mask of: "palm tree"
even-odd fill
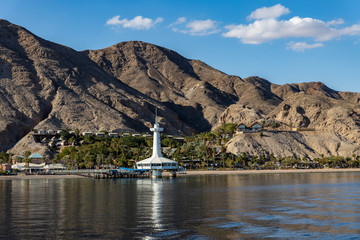
[[[29,168],[29,164],[31,163],[31,159],[28,157],[32,154],[31,153],[30,151],[26,151],[24,154],[25,159],[24,157],[23,161],[26,163],[26,167]]]

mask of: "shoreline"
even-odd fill
[[[71,179],[80,178],[84,178],[83,176],[77,175],[63,175],[57,174],[59,175],[54,174],[56,175],[0,175],[0,180],[5,180],[24,179]]]
[[[309,173],[329,173],[352,172],[360,172],[360,168],[351,168],[337,169],[328,168],[324,169],[285,169],[263,170],[190,170],[186,171],[186,174],[177,174],[177,177],[195,176],[208,175],[243,175],[266,174],[276,174]],[[0,175],[0,180],[26,179],[74,179],[85,178],[84,176],[76,175],[62,175],[57,175]],[[163,177],[169,177],[169,172],[163,172]]]
[[[187,174],[178,174],[178,176],[182,176],[191,175],[191,176],[196,175],[234,175],[261,174],[269,174],[269,173],[273,174],[294,173],[320,173],[353,172],[360,172],[360,168],[348,168],[338,169],[327,168],[323,169],[285,169],[263,170],[190,170],[185,173]]]

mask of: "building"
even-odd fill
[[[118,133],[110,133],[108,134],[110,138],[111,136],[111,138],[114,137],[116,138],[120,136],[119,135]]]
[[[19,155],[15,157],[15,162],[23,162],[23,160],[25,157],[21,155]]]
[[[0,170],[5,171],[9,171],[7,172],[11,171],[11,166],[12,165],[8,164],[4,163],[6,164],[0,164]]]
[[[56,170],[64,170],[67,168],[62,164],[47,164],[43,163],[39,164],[33,163],[26,164],[28,163],[16,163],[18,164],[13,164],[11,167],[11,169],[20,171],[33,172],[47,171]]]
[[[57,131],[55,130],[49,130],[47,131],[48,135],[56,135],[57,133]]]
[[[45,165],[45,163],[38,164],[34,163],[18,163],[14,164],[10,167],[14,170],[23,171],[31,172],[29,173],[36,171],[40,171],[44,169]]]
[[[82,132],[82,136],[92,136],[95,135],[91,132]]]
[[[31,163],[39,163],[37,164],[44,162],[45,159],[44,156],[40,155],[42,154],[35,153],[29,156],[29,158]]]
[[[57,170],[66,170],[66,167],[62,164],[56,163],[58,164],[49,164],[45,165],[43,169],[46,171]]]
[[[156,115],[154,127],[149,130],[153,132],[153,150],[152,155],[151,157],[136,163],[136,168],[139,169],[145,170],[149,170],[152,172],[152,176],[155,177],[161,177],[164,170],[170,171],[170,176],[176,176],[176,172],[178,168],[178,162],[163,157],[161,151],[160,132],[164,130],[160,127],[158,123],[157,117]]]
[[[38,134],[42,135],[46,135],[49,133],[45,130],[40,130],[39,129]]]
[[[251,130],[254,131],[261,131],[262,130],[262,126],[258,123],[255,123],[251,125]]]
[[[104,132],[97,132],[96,135],[98,137],[105,137],[106,133]]]
[[[240,124],[238,127],[238,131],[241,132],[246,131],[247,130],[247,126],[244,124]]]
[[[259,123],[255,122],[257,123],[254,123],[250,125],[240,124],[237,128],[237,133],[251,132],[262,131],[263,127]]]

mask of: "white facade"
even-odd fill
[[[157,117],[156,116],[154,127],[149,129],[153,132],[153,150],[152,155],[150,158],[137,162],[136,165],[137,169],[152,170],[170,170],[172,171],[177,170],[178,166],[178,162],[163,157],[161,151],[160,132],[164,130],[160,127],[158,123]]]

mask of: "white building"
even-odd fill
[[[117,133],[109,133],[108,136],[111,137],[115,137],[115,138],[119,137],[119,134]]]
[[[170,171],[170,175],[175,176],[178,168],[178,162],[168,159],[163,157],[161,151],[160,132],[163,131],[163,128],[160,128],[158,122],[157,117],[156,115],[154,127],[149,130],[153,132],[153,150],[152,155],[151,157],[141,161],[137,162],[136,165],[137,169],[151,170],[152,172],[152,176],[155,177],[161,177],[162,173],[162,171],[166,170]]]

